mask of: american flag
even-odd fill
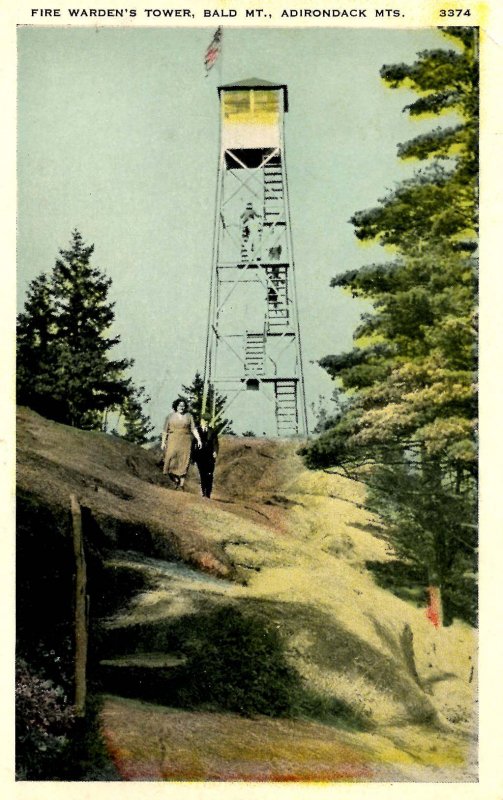
[[[206,76],[217,60],[220,54],[222,45],[222,28],[220,25],[215,32],[213,37],[206,51],[204,58],[204,64],[206,71]]]

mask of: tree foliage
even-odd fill
[[[227,402],[227,397],[221,394],[211,385],[208,387],[204,413],[203,411],[204,397],[204,380],[200,373],[196,372],[193,380],[190,385],[183,385],[182,389],[187,397],[189,408],[197,423],[204,417],[208,420],[217,432],[217,434],[224,433],[231,433],[232,420],[228,419],[224,415]]]
[[[142,444],[149,442],[153,440],[152,433],[155,427],[151,424],[150,419],[143,411],[143,406],[151,400],[145,393],[144,387],[140,387],[132,389],[122,405],[122,409],[124,428],[123,438],[133,443]]]
[[[134,364],[130,359],[113,359],[109,353],[120,341],[120,336],[110,336],[109,331],[114,319],[114,304],[107,298],[112,280],[90,263],[94,245],[85,246],[80,232],[74,229],[69,249],[60,251],[51,275],[41,274],[30,283],[24,309],[17,320],[17,394],[19,403],[30,407],[45,416],[66,424],[86,429],[102,429],[107,410],[119,408],[134,425],[141,421],[141,397],[144,390],[135,388],[126,371]],[[143,419],[148,429],[147,418]]]
[[[20,780],[47,780],[56,777],[58,768],[58,761],[67,749],[75,722],[74,710],[68,700],[62,687],[56,685],[44,676],[33,671],[23,659],[17,659],[16,664],[16,683],[15,694],[16,716],[16,777]]]
[[[371,486],[372,503],[386,519],[389,538],[396,551],[427,566],[431,581],[445,588],[453,584],[453,576],[474,572],[474,542],[471,533],[465,550],[466,535],[459,535],[460,520],[475,527],[477,458],[476,437],[477,399],[476,391],[477,277],[476,245],[477,221],[478,57],[475,29],[442,28],[442,33],[458,44],[456,50],[438,49],[419,53],[416,63],[384,66],[380,75],[391,88],[406,87],[417,92],[418,99],[403,109],[409,116],[455,114],[455,124],[437,128],[398,146],[398,157],[419,159],[427,164],[381,199],[375,208],[355,213],[351,219],[357,238],[393,248],[394,257],[385,263],[375,263],[337,275],[331,283],[373,304],[355,333],[355,348],[347,353],[326,356],[319,362],[348,393],[348,402],[338,420],[303,452],[309,467],[340,467],[348,474],[364,476]]]

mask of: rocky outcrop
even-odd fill
[[[221,670],[231,662],[246,685],[260,684],[263,697],[272,696],[259,663],[252,665],[255,677],[247,669],[246,643],[261,629],[271,645],[269,674],[289,676],[292,704],[300,715],[373,733],[395,726],[419,726],[467,738],[474,730],[475,631],[457,620],[450,629],[438,630],[428,621],[420,589],[405,600],[378,586],[366,565],[392,562],[380,529],[365,508],[363,487],[342,478],[304,470],[294,442],[232,437],[222,440],[212,501],[200,497],[195,474],[187,482],[185,492],[175,492],[160,472],[157,454],[110,436],[68,428],[46,420],[23,408],[18,411],[18,631],[20,643],[41,642],[48,648],[70,636],[73,575],[69,495],[76,495],[81,505],[88,565],[91,624],[90,675],[99,687],[114,694],[180,708],[194,703],[194,653],[214,656],[207,669]],[[216,695],[212,702],[219,708],[229,700]]]

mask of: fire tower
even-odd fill
[[[287,86],[254,78],[218,87],[220,106],[220,147],[205,365],[205,397],[209,385],[228,397],[228,406],[238,402],[243,392],[258,391],[267,397],[273,411],[278,436],[307,435],[307,418],[289,208],[284,142],[284,115],[288,110]]]

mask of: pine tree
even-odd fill
[[[18,402],[29,406],[40,413],[62,423],[86,429],[101,429],[107,409],[112,408],[120,409],[127,402],[131,410],[138,399],[137,391],[126,373],[133,363],[130,359],[112,359],[109,352],[121,341],[119,336],[109,337],[108,332],[114,320],[114,304],[107,298],[112,281],[90,263],[94,247],[85,245],[79,232],[74,229],[69,249],[59,251],[59,257],[50,276],[43,274],[30,283],[24,311],[18,318]]]
[[[428,165],[387,195],[375,208],[353,214],[352,220],[357,238],[393,247],[395,259],[339,274],[331,283],[373,303],[355,334],[355,346],[352,352],[324,357],[319,363],[346,389],[349,401],[336,424],[322,434],[304,453],[308,466],[339,466],[348,474],[363,476],[372,486],[373,503],[387,519],[389,536],[396,550],[420,561],[428,568],[431,583],[452,594],[456,571],[465,570],[467,560],[460,557],[466,536],[451,533],[465,523],[472,532],[476,518],[476,312],[477,264],[476,260],[477,206],[478,59],[475,29],[449,28],[442,32],[458,43],[458,50],[423,51],[413,65],[384,66],[380,75],[393,88],[405,85],[419,93],[418,100],[404,109],[412,116],[455,112],[458,122],[399,145],[398,156],[426,161]],[[473,539],[470,535],[469,559],[473,573]]]
[[[398,558],[423,568],[429,587],[437,587],[441,602],[442,622],[447,626],[456,615],[472,624],[476,624],[477,598],[475,576],[477,569],[477,522],[475,513],[476,495],[473,487],[466,483],[462,488],[446,481],[440,466],[432,458],[415,467],[406,453],[395,450],[394,459],[390,464],[381,463],[373,469],[368,479],[367,507],[378,514],[383,524],[382,531]]]
[[[118,406],[127,398],[131,387],[131,378],[124,378],[124,373],[133,363],[128,359],[114,360],[109,358],[109,350],[120,342],[119,335],[111,338],[106,335],[114,319],[113,304],[107,299],[112,280],[89,263],[95,246],[85,246],[79,232],[74,230],[70,250],[61,250],[53,272],[53,286],[58,329],[59,363],[62,380],[57,392],[67,399],[66,423],[74,426],[93,429],[99,427],[103,413],[108,406]]]
[[[53,384],[56,365],[55,345],[56,329],[56,320],[51,282],[47,275],[43,274],[33,280],[28,288],[24,311],[17,318],[17,398],[19,404],[29,406],[43,415],[49,417],[57,416],[56,400],[53,394]]]
[[[205,415],[218,433],[231,433],[232,420],[227,419],[223,416],[227,402],[227,398],[214,389],[213,385],[210,385],[207,393]],[[189,410],[192,414],[197,422],[201,419],[203,412],[204,381],[200,373],[197,371],[191,384],[187,386],[183,385],[182,390],[186,394],[189,406]]]
[[[133,443],[140,444],[145,444],[154,440],[151,435],[154,428],[149,417],[143,413],[143,406],[149,402],[150,398],[146,396],[144,386],[137,389],[133,389],[125,400],[122,405],[122,413],[125,431],[122,438]]]

